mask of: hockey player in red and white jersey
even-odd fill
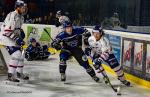
[[[23,16],[26,12],[26,4],[21,0],[17,0],[15,3],[15,11],[9,13],[5,19],[3,24],[1,28],[0,40],[0,44],[5,46],[11,56],[11,58],[8,63],[8,80],[14,82],[20,82],[19,78],[20,79],[27,80],[29,79],[29,77],[23,74],[24,60],[24,56],[22,52],[22,46],[26,43],[22,40],[25,38],[25,34],[21,27],[23,27],[22,26],[24,22],[24,18]],[[17,74],[17,78],[16,79],[15,74]]]
[[[98,73],[103,73],[105,74],[104,68],[102,67],[102,63],[105,62],[115,71],[117,75],[119,80],[124,84],[127,86],[130,86],[130,82],[125,79],[124,73],[122,67],[118,62],[114,54],[113,53],[112,48],[109,41],[105,36],[104,38],[104,33],[103,29],[98,26],[94,26],[96,27],[92,30],[92,34],[88,39],[88,40],[86,44],[88,44],[90,49],[90,55],[92,58],[93,64],[95,68]],[[89,49],[86,49],[85,52],[88,52]]]

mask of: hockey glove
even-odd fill
[[[88,56],[90,56],[91,50],[91,48],[85,48],[85,54]]]
[[[62,47],[61,44],[54,42],[50,45],[57,50],[61,50]]]
[[[85,37],[84,36],[83,41],[86,46],[89,46],[89,42],[88,41],[89,37]]]
[[[19,38],[16,38],[16,44],[20,46],[21,46],[25,45],[25,41],[24,43],[23,39]]]

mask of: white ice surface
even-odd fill
[[[0,97],[117,97],[116,93],[113,92],[111,88],[102,83],[99,84],[94,82],[90,77],[90,76],[86,74],[85,70],[80,66],[78,64],[76,61],[70,61],[68,62],[67,73],[67,79],[66,84],[62,83],[60,80],[59,69],[58,71],[59,65],[58,55],[52,55],[48,60],[42,61],[33,61],[29,62],[25,61],[25,67],[24,72],[30,74],[30,78],[31,78],[28,84],[24,84],[21,86],[19,86],[7,85],[2,82],[6,79],[6,76],[1,76],[0,79]],[[140,86],[133,84],[133,87],[126,87],[120,84],[120,82],[114,77],[110,75],[109,76],[110,78],[112,83],[116,86],[121,85],[121,90],[122,96],[119,97],[150,97],[150,90],[144,88]]]

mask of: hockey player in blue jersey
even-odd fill
[[[73,56],[77,61],[86,71],[96,82],[99,82],[99,78],[96,76],[95,72],[91,66],[89,65],[88,60],[85,54],[82,49],[82,35],[86,33],[86,29],[82,28],[74,28],[70,22],[65,22],[63,25],[64,31],[58,34],[52,43],[52,47],[53,47],[58,50],[61,50],[60,55],[59,54],[60,60],[59,69],[61,76],[61,81],[66,81],[66,70],[67,66],[66,61],[70,58],[68,57]],[[61,44],[62,42],[62,46]]]
[[[37,41],[36,43],[36,40],[33,38],[30,39],[31,44],[27,47],[25,54],[25,58],[29,61],[36,60],[42,60],[46,59],[50,56],[50,52],[48,52],[48,48],[47,45],[41,46],[40,45]]]

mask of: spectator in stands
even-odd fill
[[[37,18],[35,18],[35,24],[38,24],[39,23],[39,19]]]
[[[5,12],[1,12],[0,15],[0,20],[1,22],[4,21],[5,17]]]
[[[48,21],[47,16],[44,16],[42,23],[43,24],[48,24]]]
[[[55,18],[52,12],[50,12],[48,16],[48,24],[53,25],[54,25],[55,19]]]
[[[41,24],[43,20],[42,17],[39,17],[38,20],[39,24]]]
[[[101,26],[105,29],[112,29],[113,27],[113,25],[109,18],[106,18],[102,21]]]
[[[26,17],[25,23],[32,23],[32,19],[30,18],[29,13]]]
[[[112,21],[113,26],[120,26],[121,25],[121,21],[120,23],[118,12],[117,14],[116,11],[110,19],[111,23]]]
[[[32,22],[33,25],[35,23],[35,19],[33,17]]]

